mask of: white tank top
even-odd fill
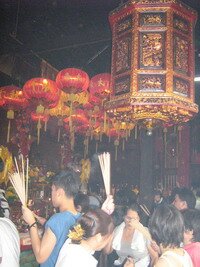
[[[184,250],[184,255],[182,256],[171,251],[167,251],[161,255],[160,260],[161,258],[163,259],[167,262],[169,267],[173,267],[178,265],[174,265],[178,263],[179,265],[177,266],[186,267],[193,267],[193,264],[191,259],[188,253]]]

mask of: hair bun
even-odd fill
[[[82,228],[80,224],[77,224],[77,225],[73,227],[73,229],[69,231],[68,237],[73,241],[71,242],[78,243],[83,239],[83,236],[85,232]]]

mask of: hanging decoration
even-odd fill
[[[198,111],[198,105],[194,103],[194,37],[194,28],[197,17],[197,12],[180,2],[172,0],[165,1],[161,0],[149,1],[137,0],[135,1],[129,1],[110,13],[109,19],[112,30],[113,47],[112,54],[112,79],[111,83],[112,95],[109,101],[104,105],[107,112],[111,117],[115,117],[119,121],[128,117],[135,123],[147,129],[150,135],[156,126],[175,125],[189,121]]]
[[[109,99],[111,92],[111,77],[110,73],[101,73],[96,75],[91,78],[90,83],[89,90],[91,95],[97,97],[97,99],[101,99],[101,104],[102,108],[104,106],[104,102]],[[107,115],[105,109],[104,112],[104,127],[103,131],[105,132],[106,131]]]
[[[61,90],[60,98],[58,104],[53,108],[49,110],[49,115],[53,117],[56,117],[58,121],[58,139],[57,137],[58,142],[60,141],[61,131],[61,129],[63,125],[63,120],[70,115],[70,108],[65,104],[67,100],[67,95],[62,91]]]
[[[4,106],[7,110],[7,119],[10,121],[8,121],[7,140],[7,144],[10,140],[10,134],[11,124],[11,120],[14,120],[15,112],[16,111],[22,109],[26,107],[28,103],[24,96],[22,91],[21,88],[11,85],[10,86],[6,86],[1,88],[2,91],[4,91],[3,98],[5,102],[4,101]]]
[[[4,87],[0,87],[0,107],[2,107],[5,103],[4,97],[3,97],[5,93],[5,91]]]
[[[13,163],[12,156],[7,147],[1,146],[0,147],[0,184],[9,182],[8,181],[8,172],[11,172],[13,165]]]
[[[86,129],[89,125],[89,121],[85,114],[85,112],[81,109],[77,109],[71,116],[63,120],[67,125],[66,124],[65,129],[69,129],[70,133],[70,140],[71,146],[72,152],[74,148],[75,136],[75,132],[83,131],[83,129]],[[71,121],[72,128],[70,127],[70,123]]]
[[[56,83],[60,89],[64,91],[65,93],[72,94],[80,93],[87,90],[89,85],[89,77],[87,73],[79,69],[73,68],[67,68],[62,70],[57,74],[56,79]]]
[[[42,123],[44,123],[44,129],[46,132],[47,124],[47,123],[49,119],[49,115],[44,113],[42,114],[36,112],[32,112],[31,115],[31,117],[32,121],[36,121],[37,123],[37,144],[41,143],[40,142],[40,132],[42,127]]]
[[[101,73],[96,75],[91,78],[89,88],[90,93],[101,99],[105,99],[109,97],[111,92],[111,77],[110,73]]]
[[[20,110],[20,112],[18,112],[15,120],[16,130],[15,134],[16,135],[12,136],[11,141],[13,144],[17,145],[19,149],[18,153],[19,155],[21,154],[26,158],[27,158],[30,150],[31,145],[34,139],[31,136],[31,122],[30,113],[28,108],[24,109],[26,110]]]
[[[76,96],[76,94],[86,92],[89,86],[89,77],[87,73],[79,69],[73,68],[67,68],[62,70],[57,74],[56,78],[56,82],[59,88],[67,94],[69,94],[69,98],[68,101],[70,108],[69,123],[70,133],[71,145],[73,149],[74,131],[74,130],[72,122],[72,115],[76,112],[73,110],[75,106],[76,107],[77,102],[79,103],[81,96],[84,100],[84,95],[80,96]],[[85,96],[87,95],[86,93]]]
[[[43,108],[43,109],[48,108],[52,108],[56,106],[58,102],[60,95],[60,90],[54,81],[50,80],[51,79],[39,78],[32,78],[25,83],[23,87],[23,91],[24,95],[31,105],[35,107],[39,107],[40,104]]]
[[[48,112],[47,110],[55,107],[58,103],[60,96],[60,90],[54,81],[50,80],[51,79],[39,78],[34,78],[29,80],[25,83],[23,87],[23,91],[24,95],[29,102],[33,109],[34,110],[35,110],[38,117],[37,131],[38,135],[38,145],[39,143],[40,138],[41,120],[42,116],[46,117],[46,115]]]

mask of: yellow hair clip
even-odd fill
[[[82,228],[80,224],[79,224],[75,226],[74,225],[73,230],[70,230],[68,236],[71,240],[76,242],[81,241],[85,232]]]

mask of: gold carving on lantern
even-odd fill
[[[188,74],[188,69],[189,61],[188,63],[189,53],[189,46],[188,41],[177,35],[174,35],[174,66],[175,70],[179,71],[185,74]]]
[[[165,26],[166,24],[166,15],[163,13],[143,13],[141,14],[140,15],[140,26]]]
[[[115,95],[118,95],[130,92],[130,78],[129,76],[125,76],[125,77],[117,79],[116,78],[115,85]]]
[[[164,57],[163,53],[164,49],[164,45],[163,34],[161,33],[142,33],[141,36],[141,44],[140,63],[140,67],[143,68],[149,68],[149,67],[158,69],[159,68],[164,68]]]
[[[104,86],[109,84],[109,82],[105,80],[103,80],[100,78],[97,83],[98,88],[99,87]]]
[[[152,92],[165,91],[165,77],[164,77],[161,75],[145,75],[141,74],[140,76],[139,74],[139,91],[145,91]]]
[[[81,81],[83,80],[81,75],[79,74],[75,75],[77,76],[72,75],[72,77],[68,72],[65,74],[65,78],[68,80],[74,80],[82,82]]]
[[[50,88],[49,88],[48,84],[42,84],[44,85],[44,89],[43,90],[45,93],[50,92]]]
[[[131,37],[129,36],[127,36],[122,39],[119,39],[117,43],[116,44],[116,58],[115,69],[116,73],[120,73],[125,71],[130,70],[130,66],[131,58],[130,60],[131,44]]]
[[[120,21],[119,22],[117,25],[116,32],[117,30],[117,34],[120,34],[131,29],[132,25],[132,18],[133,17],[129,16],[127,17],[124,19],[123,19]]]
[[[189,26],[190,28],[188,21],[187,21],[180,17],[176,15],[175,15],[173,19],[173,25],[175,29],[180,31],[181,32],[185,34],[188,34],[189,32]]]
[[[111,117],[121,121],[129,118],[130,122],[136,122],[144,126],[146,121],[150,119],[154,121],[153,126],[160,125],[164,127],[188,121],[198,112],[198,106],[194,102],[194,83],[193,79],[194,73],[194,47],[193,32],[197,15],[196,11],[188,7],[178,0],[132,0],[126,2],[110,13],[109,18],[113,34],[112,69],[111,67],[113,77],[111,85],[114,93],[109,101],[104,103],[104,108]],[[127,22],[132,17],[132,26],[130,30]],[[130,46],[127,44],[130,39]]]
[[[189,83],[186,81],[182,79],[178,78],[174,78],[174,90],[173,90],[174,92],[184,96],[186,97],[190,97],[190,92]]]

